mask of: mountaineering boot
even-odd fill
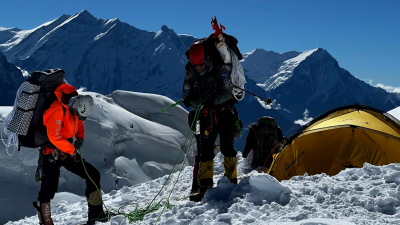
[[[201,160],[199,163],[198,180],[200,187],[205,188],[212,188],[213,186],[213,167],[214,161],[212,160],[211,160],[203,162]]]
[[[193,188],[194,183],[198,183],[196,184],[199,185],[196,193],[191,193],[190,197],[188,198],[192,201],[197,202],[201,201],[205,194],[208,189],[213,187],[213,167],[214,161],[212,160],[208,160],[210,161],[201,162],[200,160],[199,165],[199,166],[197,178],[197,182],[193,179],[192,188],[193,190]]]
[[[54,224],[51,218],[51,211],[50,202],[42,203],[38,200],[39,201],[33,202],[33,206],[34,206],[38,213],[39,223],[41,225],[54,225]]]
[[[232,184],[237,184],[237,159],[236,157],[228,156],[230,157],[225,157],[223,163],[225,171],[224,172],[224,176],[226,176]]]
[[[198,182],[197,178],[193,178],[192,183],[192,187],[190,191],[190,194],[194,194],[199,192],[200,186]]]
[[[194,193],[189,196],[189,200],[195,202],[200,202],[203,198],[205,194],[209,188],[210,187],[201,187],[198,192],[199,193]]]
[[[106,222],[106,216],[103,210],[102,200],[101,195],[101,191],[100,189],[89,193],[85,193],[88,203],[88,220],[86,224],[91,225],[89,224],[94,224],[95,220],[96,221]]]

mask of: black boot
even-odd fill
[[[190,201],[196,202],[200,202],[203,198],[205,194],[210,187],[200,187],[200,188],[198,192],[198,193],[191,194],[189,197]]]
[[[103,206],[101,205],[93,205],[89,203],[88,204],[88,225],[90,224],[94,224],[95,220],[96,221],[106,222],[106,216],[103,210]],[[94,223],[89,223],[92,222]]]
[[[198,182],[197,178],[193,178],[192,183],[192,187],[190,191],[190,194],[194,194],[199,192],[200,188],[200,186]]]
[[[39,220],[39,224],[42,225],[54,225],[54,224],[51,218],[51,211],[50,202],[41,203],[38,199],[38,201],[34,202],[33,203],[34,208],[37,210]]]
[[[107,221],[107,217],[104,212],[103,209],[102,199],[101,194],[101,190],[97,190],[90,193],[85,190],[85,194],[87,198],[88,202],[88,220],[86,224],[88,225],[95,224],[95,221],[105,222]]]

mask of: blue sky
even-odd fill
[[[380,83],[387,86],[400,87],[400,0],[379,0],[374,1],[366,0],[292,0],[288,1],[278,0],[271,1],[267,0],[244,1],[240,0],[221,1],[154,0],[0,0],[0,27],[17,27],[21,29],[31,29],[56,18],[63,14],[72,15],[86,9],[97,18],[106,19],[118,18],[122,21],[143,30],[158,31],[164,23],[178,34],[186,33],[198,37],[208,36],[212,31],[210,20],[212,16],[217,16],[218,22],[226,27],[226,33],[236,36],[239,41],[239,47],[243,53],[259,48],[280,53],[292,50],[299,51],[311,50],[320,47],[325,49],[338,61],[340,66],[358,78],[369,82],[371,79],[373,85]]]

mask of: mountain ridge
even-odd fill
[[[277,101],[282,107],[291,113],[282,113],[285,117],[293,121],[300,118],[305,109],[309,110],[310,116],[315,117],[331,109],[341,106],[354,104],[355,102],[374,107],[387,111],[400,105],[400,95],[395,93],[389,93],[380,88],[372,86],[356,78],[348,71],[340,67],[338,62],[325,49],[318,47],[316,49],[305,51],[294,57],[274,65],[277,69],[273,75],[263,82],[259,82],[258,86],[264,89],[268,95]],[[250,55],[248,55],[247,60],[242,63],[247,67],[252,64],[257,67],[267,62],[262,60],[257,63],[249,61]],[[255,76],[260,77],[259,71],[248,74],[251,77]]]

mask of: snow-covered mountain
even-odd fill
[[[22,71],[16,67],[11,63],[9,63],[4,55],[0,52],[0,88],[1,92],[0,97],[0,106],[8,106],[13,105],[16,91],[24,80]]]
[[[117,89],[160,94],[176,99],[180,96],[184,70],[184,65],[187,61],[184,53],[194,38],[187,35],[181,35],[182,39],[164,24],[159,32],[150,32],[138,29],[117,19],[104,20],[95,18],[88,11],[84,10],[73,16],[65,15],[31,30],[23,31],[16,29],[0,29],[0,36],[5,37],[0,40],[0,49],[11,63],[26,70],[30,73],[36,70],[44,70],[48,68],[63,68],[66,72],[66,78],[70,84],[79,87],[83,86],[89,90],[103,94],[108,94]]]
[[[174,102],[170,99],[160,95],[121,91],[116,91],[107,96],[92,92],[85,92],[95,99],[94,109],[85,122],[85,142],[81,151],[84,158],[98,169],[101,174],[101,186],[103,191],[107,193],[113,190],[146,182],[163,176],[171,171],[174,164],[178,164],[173,171],[178,171],[183,162],[184,154],[177,161],[189,130],[187,122],[187,116],[188,112],[179,106],[161,112],[161,110]],[[35,211],[31,204],[37,197],[37,193],[40,188],[40,183],[36,183],[34,178],[37,165],[38,153],[37,149],[21,148],[20,152],[8,155],[4,145],[0,141],[0,224],[29,215],[34,215]],[[59,183],[59,191],[71,193],[75,195],[84,196],[85,182],[78,177],[62,168]],[[3,121],[13,107],[0,107],[0,129],[3,125]],[[196,148],[193,142],[191,147],[184,150],[189,151],[188,158],[184,165],[193,165],[193,154]],[[22,197],[24,200],[15,205],[17,198]],[[15,150],[11,147],[7,150],[10,154]],[[7,138],[4,132],[2,138]],[[189,134],[189,140],[193,136]]]
[[[250,53],[244,55],[243,66],[246,70],[249,77],[257,81],[262,88],[285,109],[291,112],[283,115],[291,120],[299,119],[307,108],[311,117],[317,116],[331,109],[336,107],[358,103],[378,108],[385,111],[392,109],[400,105],[400,101],[399,94],[393,93],[389,93],[380,88],[374,87],[356,78],[343,68],[340,68],[338,62],[325,50],[320,48],[300,53],[296,52],[290,52],[279,54],[258,49]]]
[[[277,73],[280,66],[283,62],[294,57],[298,56],[301,52],[292,51],[280,54],[272,51],[267,51],[263,49],[256,49],[248,53],[243,54],[243,58],[242,65],[245,72],[252,79],[258,83],[263,83],[272,76]]]

